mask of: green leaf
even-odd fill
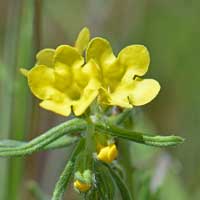
[[[95,170],[96,184],[96,188],[99,192],[101,199],[106,200],[110,200],[114,199],[114,192],[115,186],[111,175],[110,174],[108,169],[98,161],[96,161],[95,164]]]
[[[67,163],[57,183],[56,184],[53,194],[52,200],[61,200],[66,190],[67,185],[74,170],[74,167],[77,155],[82,151],[85,143],[85,140],[82,138],[77,145],[74,150],[71,156],[71,157]]]
[[[135,142],[152,146],[156,146],[160,147],[171,146],[183,143],[184,141],[185,140],[181,137],[172,135],[168,136],[160,136],[158,135],[154,136],[148,135],[144,133],[133,131],[128,130],[120,127],[118,127],[109,123],[105,124],[101,123],[96,123],[95,127],[97,131],[107,134],[125,139],[127,139]]]
[[[127,187],[123,181],[122,180],[120,176],[113,170],[111,166],[105,163],[101,163],[105,166],[106,166],[112,176],[115,181],[116,185],[117,185],[122,197],[122,199],[127,200],[132,200],[131,194],[130,193]]]
[[[62,136],[62,137],[51,143],[45,146],[40,149],[39,150],[39,151],[50,150],[54,149],[63,148],[75,143],[76,142],[78,141],[78,137],[74,136]],[[4,148],[13,147],[18,147],[22,145],[28,144],[28,142],[23,142],[15,140],[1,140],[0,143],[0,151],[6,149]]]
[[[59,138],[66,134],[69,134],[79,132],[86,130],[87,126],[87,123],[82,119],[77,118],[63,123],[49,130],[45,133],[27,143],[25,143],[19,146],[15,147],[10,147],[0,148],[0,156],[21,156],[29,154],[31,154],[44,148],[45,146],[50,145],[50,143],[54,142]]]

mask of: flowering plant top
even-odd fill
[[[69,116],[72,110],[76,116],[82,115],[97,97],[99,105],[106,105],[119,106],[125,108],[129,108],[146,104],[156,97],[160,89],[160,85],[156,80],[150,79],[143,79],[139,77],[142,76],[147,72],[150,61],[148,50],[142,45],[131,45],[121,50],[117,57],[113,53],[110,44],[106,39],[99,37],[94,38],[89,41],[90,33],[88,29],[84,28],[79,34],[74,46],[65,45],[61,45],[54,49],[44,49],[39,52],[36,57],[37,61],[34,67],[30,71],[22,69],[23,74],[27,77],[29,86],[33,94],[38,98],[42,100],[40,106],[46,109],[65,116]],[[85,51],[85,58],[82,56]]]

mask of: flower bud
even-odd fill
[[[101,148],[97,156],[98,159],[102,161],[107,163],[111,163],[115,158],[116,160],[117,154],[118,156],[118,151],[116,146],[115,144],[111,144],[107,146]]]

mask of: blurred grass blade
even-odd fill
[[[50,198],[50,197],[43,193],[43,192],[39,187],[37,183],[33,181],[32,181],[28,183],[28,188],[30,192],[34,198],[36,200],[49,200]]]
[[[62,200],[64,193],[66,190],[68,182],[69,184],[70,178],[74,169],[75,162],[78,155],[83,149],[85,142],[84,138],[82,138],[77,145],[72,153],[72,154],[69,160],[66,165],[64,170],[61,175],[57,183],[56,184],[53,194],[52,200]]]
[[[111,167],[111,166],[105,163],[102,164],[105,166],[106,166],[112,176],[115,181],[116,185],[117,185],[122,197],[122,199],[127,200],[132,200],[131,194],[130,193],[127,187],[124,182],[123,182],[121,178]]]
[[[45,133],[34,139],[29,142],[17,147],[11,147],[0,149],[0,156],[20,156],[30,154],[41,149],[45,146],[53,142],[64,135],[83,131],[86,129],[87,125],[85,121],[82,119],[76,118],[69,121],[63,123],[49,130]]]
[[[20,31],[21,19],[22,1],[13,1],[9,0],[5,1],[7,8],[6,16],[2,15],[6,23],[5,36],[4,43],[2,72],[3,74],[0,81],[1,88],[0,93],[1,104],[0,105],[0,129],[1,137],[13,137],[12,131],[13,125],[16,126],[15,122],[12,118],[12,113],[14,113],[14,103],[13,101],[15,96],[16,82],[15,83],[16,66],[18,55],[19,36]],[[21,183],[22,173],[21,175],[22,169],[22,165],[21,160],[15,160],[11,159],[6,161],[1,160],[0,164],[1,168],[0,173],[1,178],[0,183],[2,187],[0,189],[0,199],[6,199],[6,200],[10,199],[15,200],[20,198],[19,193],[19,187]],[[17,105],[22,108],[24,105],[20,102],[22,106]],[[2,1],[0,4],[4,4]],[[18,120],[20,117],[18,114]]]
[[[96,130],[106,134],[110,134],[121,138],[126,139],[139,143],[148,145],[153,146],[161,147],[172,146],[183,143],[184,141],[185,140],[181,137],[172,135],[170,136],[160,136],[158,135],[154,136],[148,135],[144,133],[127,130],[123,128],[110,124],[96,123]]]

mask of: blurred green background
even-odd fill
[[[0,139],[9,138],[23,140],[29,140],[66,119],[39,108],[38,102],[30,93],[25,79],[19,72],[20,67],[30,68],[34,65],[35,53],[42,48],[54,48],[60,44],[73,44],[78,32],[85,26],[89,27],[93,36],[102,36],[111,41],[116,54],[124,47],[131,44],[143,44],[148,47],[151,57],[151,63],[149,71],[146,77],[156,78],[160,82],[162,89],[157,98],[151,103],[137,110],[137,119],[136,128],[148,132],[154,130],[162,134],[176,134],[186,138],[185,144],[179,146],[161,150],[140,145],[130,144],[131,159],[128,165],[130,171],[133,167],[136,172],[134,180],[136,186],[143,196],[138,194],[137,200],[150,199],[146,195],[148,190],[159,192],[159,200],[195,200],[200,199],[200,156],[199,152],[200,140],[200,108],[199,104],[200,100],[199,90],[200,78],[199,56],[200,52],[200,28],[199,24],[200,16],[200,0],[194,0],[112,0],[18,0],[0,0]],[[0,159],[0,200],[11,200],[34,199],[31,194],[29,181],[35,180],[44,192],[50,195],[71,149],[62,150],[35,154],[26,158]],[[66,199],[77,199],[71,187]],[[126,154],[122,148],[120,152],[121,157]]]

